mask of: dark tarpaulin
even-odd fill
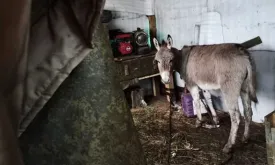
[[[21,141],[25,162],[29,165],[111,165],[145,165],[146,163],[136,129],[134,125],[131,113],[128,107],[122,90],[114,75],[115,66],[113,61],[111,48],[108,41],[107,35],[104,31],[102,24],[100,24],[95,33],[93,43],[94,49],[70,75],[63,83],[43,109],[41,113],[21,137]]]
[[[21,111],[18,136],[22,134],[33,119],[51,97],[54,92],[70,73],[91,51],[92,46],[91,42],[93,39],[93,33],[96,25],[98,24],[100,16],[104,6],[105,0],[42,0],[41,2],[38,0],[34,0],[32,4],[31,21],[31,27],[28,47],[29,47],[27,58],[27,72],[24,81],[18,90],[21,90],[23,94],[23,107]]]
[[[51,165],[90,164],[117,164],[121,165],[136,164],[145,165],[145,160],[130,112],[126,105],[125,99],[121,88],[114,78],[114,66],[110,49],[106,35],[100,27],[95,34],[94,31],[98,24],[99,16],[106,0],[46,0],[42,2],[38,0],[33,1],[29,0],[4,0],[1,5],[0,14],[1,49],[0,72],[1,81],[0,94],[0,164],[11,165],[22,165],[16,134],[21,135],[20,143],[25,163],[39,165],[47,164]],[[40,115],[33,121],[37,114]],[[30,12],[32,3],[32,12]],[[31,127],[27,127],[31,123]]]

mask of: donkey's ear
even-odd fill
[[[153,38],[153,42],[156,49],[159,51],[160,48],[158,40],[155,38]]]
[[[171,49],[173,45],[173,41],[172,37],[168,34],[167,39],[167,48],[170,49]]]

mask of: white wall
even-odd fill
[[[140,14],[136,13],[128,12],[112,11],[113,19],[109,24],[108,22],[108,28],[111,29],[120,29],[125,32],[131,32],[138,29],[136,28],[139,27],[145,30],[148,34],[149,32],[149,23],[148,19],[145,14]]]
[[[140,14],[150,15],[154,15],[154,4],[155,0],[106,0],[106,2],[104,8],[106,10],[116,11],[123,12],[130,12]]]
[[[183,1],[177,0],[172,0],[168,2],[165,0],[156,0],[155,7],[155,12],[157,20],[158,35],[159,39],[166,39],[167,33],[171,34],[175,42],[175,47],[180,47],[186,44],[193,44],[197,42],[195,35],[196,31],[195,25],[201,25],[200,34],[200,44],[206,44],[224,42],[242,42],[257,36],[259,35],[262,39],[264,43],[251,49],[254,50],[275,50],[275,45],[273,44],[275,36],[275,19],[273,16],[275,13],[274,6],[275,8],[275,0],[241,0],[243,1],[235,0],[187,0]]]
[[[165,0],[156,0],[155,7],[155,12],[157,19],[158,40],[165,39],[168,33],[173,37],[175,47],[180,48],[184,45],[197,44],[206,44],[236,42],[243,42],[257,36],[260,36],[263,42],[262,44],[254,47],[250,50],[262,50],[260,51],[253,51],[252,54],[256,61],[259,88],[257,92],[259,103],[257,106],[257,110],[253,108],[254,113],[253,120],[257,122],[261,122],[266,114],[267,114],[275,109],[275,51],[275,41],[275,16],[275,0],[245,0],[241,1],[237,0],[187,0],[183,1],[179,0],[172,0],[169,2]],[[183,87],[184,83],[179,78],[179,76],[176,76],[178,85]],[[240,107],[242,111],[241,103],[239,100]]]

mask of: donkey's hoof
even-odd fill
[[[180,111],[182,109],[181,105],[177,104],[178,103],[174,103],[172,106],[173,110],[176,111]]]
[[[242,143],[246,143],[244,144],[248,143],[249,139],[248,137],[243,136],[242,139]]]
[[[202,121],[201,121],[197,119],[195,124],[196,128],[198,128],[202,126]]]
[[[222,150],[222,152],[228,154],[232,152],[232,147],[231,147],[227,145],[226,144]]]
[[[216,125],[219,125],[219,118],[217,116],[213,116],[213,119]]]
[[[143,107],[147,107],[147,103],[143,100],[141,102],[141,106]]]

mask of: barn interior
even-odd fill
[[[140,2],[128,1],[118,2],[118,1],[106,3],[106,17],[112,15],[112,18],[106,25],[110,31],[116,30],[120,30],[124,32],[131,32],[139,28],[143,29],[148,36],[148,44],[151,45],[153,57],[156,51],[153,44],[153,38],[155,37],[160,40],[166,40],[167,34],[171,35],[173,39],[173,45],[179,49],[185,45],[201,45],[225,43],[241,43],[248,46],[257,66],[257,80],[258,84],[257,94],[260,100],[257,106],[258,110],[253,106],[253,121],[251,134],[256,133],[250,137],[253,142],[243,145],[239,139],[235,153],[229,156],[222,153],[220,149],[225,144],[230,131],[230,118],[223,105],[220,97],[211,96],[215,108],[221,118],[222,123],[220,128],[207,129],[195,129],[195,117],[188,117],[187,107],[180,107],[173,112],[170,120],[170,94],[173,94],[178,104],[182,106],[187,97],[184,98],[185,82],[180,78],[180,74],[175,72],[173,76],[174,81],[167,85],[161,84],[158,71],[149,73],[153,69],[150,63],[148,64],[146,58],[150,59],[150,55],[144,55],[141,53],[133,53],[138,55],[137,57],[125,56],[114,57],[120,67],[125,68],[121,72],[129,70],[129,75],[120,76],[123,85],[134,78],[139,79],[139,84],[137,90],[130,88],[124,89],[136,125],[138,129],[142,144],[149,164],[164,164],[168,161],[172,164],[267,164],[266,145],[264,117],[274,110],[274,82],[275,78],[273,73],[274,69],[274,53],[271,47],[265,45],[269,43],[271,39],[267,32],[270,27],[264,24],[272,20],[266,18],[262,19],[269,9],[268,2],[240,2],[207,0],[209,1],[173,1],[169,2],[163,1],[148,1]],[[145,107],[141,104],[136,103],[138,96],[131,99],[130,93],[137,96],[137,91],[141,88],[144,99],[148,105]],[[238,135],[240,138],[244,128],[244,120],[242,119]],[[243,112],[241,100],[239,99],[240,110],[243,118]],[[210,120],[209,115],[205,111],[204,116],[206,120]],[[190,148],[189,144],[197,149]],[[271,80],[266,84],[267,79]],[[253,19],[248,18],[253,15]],[[170,158],[168,153],[170,148]]]
[[[275,165],[275,48],[274,44],[275,32],[275,18],[273,17],[275,1],[269,0],[255,1],[221,0],[188,0],[184,1],[174,0],[53,0],[23,0],[17,6],[11,3],[14,21],[2,21],[8,25],[1,30],[5,35],[5,30],[18,35],[7,36],[3,41],[8,40],[1,46],[20,45],[12,47],[23,57],[13,59],[16,63],[11,73],[7,71],[13,67],[5,67],[10,61],[2,60],[4,70],[10,75],[4,83],[3,89],[2,100],[8,111],[0,116],[0,151],[0,164],[11,165],[137,165],[257,165]],[[154,60],[158,50],[155,45],[154,37],[160,42],[167,41],[167,35],[172,37],[174,48],[180,49],[184,46],[194,46],[233,43],[239,44],[248,51],[255,62],[257,87],[256,92],[259,103],[251,105],[253,113],[250,129],[250,138],[245,144],[242,140],[246,121],[242,99],[238,98],[241,119],[235,145],[229,154],[222,151],[230,136],[232,121],[221,94],[213,95],[207,99],[202,95],[200,101],[209,99],[217,113],[220,123],[216,125],[208,103],[203,104],[201,109],[203,125],[196,127],[198,112],[195,108],[193,97],[181,74],[175,71],[171,73],[169,83],[164,83],[159,68],[154,65]],[[10,12],[4,9],[0,14],[4,18],[4,13]],[[5,49],[9,53],[14,53]]]

